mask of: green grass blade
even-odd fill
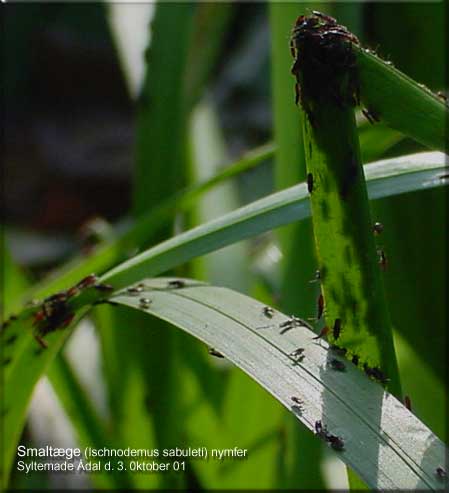
[[[220,218],[181,234],[154,247],[113,269],[104,276],[104,280],[113,283],[117,289],[145,276],[154,276],[196,257],[269,230],[302,219],[310,214],[307,188],[304,183],[264,198],[230,213]],[[381,161],[365,167],[365,175],[369,183],[368,189],[370,198],[378,198],[417,189],[431,188],[445,184],[444,175],[445,156],[440,153],[423,153],[412,156]]]
[[[185,99],[184,77],[197,6],[188,3],[180,4],[158,3],[151,27],[152,40],[145,56],[147,68],[142,92],[140,96],[137,117],[136,143],[133,193],[134,213],[139,215],[172,194],[176,190],[185,185],[185,165],[186,127],[188,110]],[[164,180],[159,180],[163,166]]]
[[[205,3],[201,4],[196,14],[195,26],[190,45],[186,64],[188,68],[185,74],[185,92],[187,96],[187,107],[192,108],[197,101],[199,100],[210,75],[217,62],[222,46],[223,40],[227,33],[227,29],[231,19],[234,7],[233,3]]]
[[[144,293],[152,302],[144,311],[140,306],[139,297],[128,295],[125,291],[114,296],[115,302],[147,312],[173,324],[220,351],[224,356],[246,372],[273,395],[310,430],[314,431],[316,421],[320,420],[333,433],[344,438],[344,449],[337,454],[344,462],[354,469],[369,486],[375,489],[441,490],[441,481],[435,471],[444,462],[445,448],[441,441],[397,400],[368,378],[353,365],[347,362],[345,371],[339,372],[330,368],[329,359],[338,358],[325,342],[318,343],[313,338],[315,334],[303,325],[288,331],[279,330],[279,324],[290,320],[278,311],[270,320],[264,314],[264,305],[250,298],[227,289],[209,286],[192,280],[185,280],[185,287],[174,289],[167,286],[172,278],[144,279]],[[299,347],[304,348],[304,360],[296,363],[289,354]],[[299,406],[291,397],[296,397],[303,402]]]
[[[429,148],[444,152],[449,146],[449,136],[445,130],[448,119],[448,108],[440,98],[429,90],[422,86],[370,51],[354,45],[354,51],[356,55],[360,81],[360,94],[362,101],[371,112],[385,122],[391,127],[409,136]]]
[[[356,103],[353,67],[351,44],[342,36],[338,41],[324,29],[331,28],[314,13],[306,22],[317,21],[322,27],[323,33],[319,43],[312,34],[314,29],[306,26],[293,39],[296,51],[295,75],[301,88],[301,105],[307,114],[303,122],[312,217],[322,296],[319,302],[317,319],[324,317],[330,340],[335,344],[348,350],[348,356],[359,359],[361,365],[380,369],[388,376],[389,382],[388,386],[398,397],[401,392],[390,319],[385,297],[373,231],[365,179],[361,161],[354,109]],[[338,57],[342,52],[348,53],[349,49],[347,66],[341,67]],[[332,74],[323,86],[323,81],[327,74]]]

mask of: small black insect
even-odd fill
[[[321,421],[319,420],[315,422],[315,431],[316,435],[320,437],[320,438],[327,439],[328,434],[327,429],[325,426],[323,426]]]
[[[218,358],[224,358],[224,355],[215,349],[211,347],[207,349],[209,354]]]
[[[383,384],[385,384],[389,382],[389,380],[380,369],[376,367],[372,368],[371,368],[365,363],[363,366],[366,375],[378,381]]]
[[[375,222],[372,228],[372,230],[375,235],[380,235],[384,230],[384,226],[383,224],[379,222]]]
[[[140,298],[139,303],[140,308],[146,309],[150,307],[152,301],[150,299],[146,298]]]
[[[336,341],[339,338],[341,330],[341,319],[339,318],[337,318],[334,323],[333,330],[333,336]]]
[[[279,328],[281,329],[281,334],[283,334],[287,331],[296,327],[302,327],[300,326],[311,328],[306,322],[299,318],[292,315],[289,319],[279,324]]]
[[[100,283],[101,284],[95,284],[94,287],[97,290],[101,292],[110,292],[114,290],[113,286],[108,284],[104,284]]]
[[[139,286],[134,286],[136,287],[128,287],[126,291],[127,291],[127,293],[132,295],[136,295],[140,294],[143,290],[143,288]]]
[[[266,317],[271,319],[274,316],[274,312],[273,308],[269,307],[270,306],[265,306],[263,309],[263,313]]]
[[[302,348],[300,347],[291,352],[289,355],[295,362],[296,363],[302,362],[305,356],[304,353],[304,348]]]
[[[447,477],[447,473],[446,473],[445,469],[440,466],[436,468],[435,472],[440,479],[446,481]]]
[[[182,280],[176,279],[177,280],[172,280],[168,282],[168,286],[175,289],[179,289],[185,287],[186,283]]]
[[[314,186],[314,181],[312,173],[308,173],[307,176],[307,185],[308,193],[311,194],[313,190]]]
[[[353,355],[352,359],[351,360],[354,365],[358,366],[359,362],[359,356],[357,355]]]
[[[410,411],[412,411],[411,401],[409,396],[404,396],[404,403],[406,408]]]
[[[334,358],[335,359],[330,360],[329,365],[330,363],[331,368],[334,370],[342,372],[346,371],[346,367],[344,363]]]
[[[378,262],[381,269],[381,270],[385,272],[387,270],[388,266],[388,260],[385,253],[381,248],[379,251],[378,249],[379,260]]]
[[[323,293],[320,293],[317,303],[317,320],[320,320],[323,314],[324,310],[324,298],[322,294]]]
[[[340,451],[344,450],[344,442],[342,438],[338,436],[329,434],[326,439],[330,444],[332,449],[337,450],[335,451]]]
[[[375,123],[380,121],[380,119],[378,115],[374,112],[367,109],[363,109],[362,112],[365,117],[366,117],[370,124],[375,124]]]
[[[292,396],[291,399],[294,403],[301,407],[303,405],[303,401],[297,397],[296,396]]]

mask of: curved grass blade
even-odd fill
[[[357,472],[370,487],[376,489],[422,490],[440,490],[442,485],[436,471],[445,461],[445,448],[443,443],[393,396],[332,350],[327,343],[314,341],[315,334],[301,321],[290,330],[281,330],[282,325],[292,320],[278,311],[270,320],[264,314],[264,305],[248,297],[225,288],[214,287],[192,280],[183,280],[181,287],[173,287],[173,278],[144,279],[144,296],[150,300],[149,306],[142,308],[139,297],[130,295],[126,290],[112,297],[115,302],[149,313],[171,323],[213,347],[247,373],[282,403],[310,430],[316,432],[319,420],[327,429],[329,434],[340,437],[343,441],[343,449],[336,452],[343,461]],[[338,360],[346,366],[343,372],[333,369],[332,360]],[[299,360],[291,355],[298,347],[303,348],[303,360]],[[328,444],[333,441],[322,434],[321,438]]]
[[[112,270],[107,277],[117,285],[123,287],[149,275],[158,275],[193,258],[251,236],[300,219],[310,214],[306,185],[302,184],[272,195],[231,213],[221,218],[182,234],[155,247]],[[1,342],[4,347],[4,397],[1,410],[5,432],[2,444],[6,478],[12,462],[16,445],[25,419],[26,409],[34,386],[38,379],[47,369],[70,332],[66,330],[53,332],[47,336],[48,349],[42,351],[32,336],[32,318],[35,308],[30,307],[19,313],[19,319],[0,332]],[[444,154],[432,152],[381,161],[365,167],[370,199],[445,185],[447,180],[440,178],[446,175]],[[79,307],[93,300],[78,297]],[[67,284],[59,284],[57,279],[52,286],[68,288]],[[6,341],[15,336],[13,345],[5,345]],[[81,309],[75,321],[84,313],[87,309]],[[50,286],[46,287],[45,295],[51,293]],[[72,281],[79,281],[80,275]],[[115,243],[115,249],[120,247]]]
[[[448,106],[435,94],[398,70],[389,62],[384,61],[371,51],[354,45],[354,52],[357,58],[360,82],[360,94],[363,102],[372,114],[384,121],[391,127],[407,135],[431,149],[439,150],[444,152],[449,146],[449,138],[445,129],[449,112]]]
[[[307,185],[303,183],[266,197],[217,219],[174,237],[121,264],[107,273],[103,278],[119,289],[145,276],[154,276],[194,258],[231,244],[286,224],[303,219],[310,214]],[[423,153],[387,160],[383,160],[364,167],[365,176],[368,182],[368,194],[371,199],[418,189],[432,188],[446,183],[444,168],[445,162],[444,154],[438,153]]]

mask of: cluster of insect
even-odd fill
[[[330,97],[341,107],[348,104],[352,106],[360,105],[359,84],[355,57],[351,45],[359,45],[359,39],[344,26],[337,23],[335,18],[314,10],[310,16],[299,16],[295,22],[290,41],[290,49],[294,61],[291,72],[296,77],[295,92],[295,104],[300,102],[308,116],[310,123],[314,125],[312,106],[308,100],[310,98]],[[371,125],[381,120],[374,108],[365,108],[361,111]],[[349,74],[346,92],[333,82],[342,74]],[[315,73],[305,78],[301,72],[311,70]]]
[[[162,288],[156,288],[152,286],[148,286],[143,282],[136,285],[126,288],[125,293],[132,296],[142,296],[144,292],[151,291],[165,290],[176,289],[180,289],[186,287],[186,282],[181,279],[174,279],[167,282],[166,286]],[[152,299],[145,297],[141,297],[139,300],[139,308],[146,310],[150,308],[152,303]]]
[[[115,289],[110,285],[99,282],[98,278],[95,274],[91,274],[67,290],[61,291],[44,299],[42,303],[38,305],[39,309],[34,315],[33,325],[35,338],[42,348],[46,348],[47,345],[43,338],[45,335],[58,329],[62,329],[70,325],[76,314],[70,308],[69,301],[78,296],[85,290],[89,288],[93,288],[103,293],[110,293]]]
[[[358,45],[360,41],[346,27],[339,24],[334,18],[314,10],[310,16],[298,16],[292,32],[290,43],[290,49],[294,61],[291,72],[296,78],[295,90],[296,94],[295,100],[296,104],[300,102],[309,119],[310,123],[314,127],[313,108],[313,101],[317,102],[325,98],[333,100],[340,106],[359,104],[359,85],[355,58],[352,48],[353,44]],[[347,75],[347,87],[343,90],[340,84],[342,77]]]
[[[321,420],[316,420],[314,426],[316,435],[323,440],[335,451],[340,452],[345,450],[345,446],[344,439],[340,436],[330,433]],[[362,368],[367,376],[385,385],[389,381],[379,368],[371,368],[365,363]],[[336,371],[342,372],[346,371],[346,366],[343,361],[334,357],[328,358],[328,366],[332,369]],[[296,317],[292,316],[286,321],[278,325],[281,328],[287,326],[291,328],[299,326],[309,326],[306,322]],[[303,361],[305,357],[305,348],[299,347],[287,355],[292,359],[293,363],[297,364]],[[304,409],[304,402],[299,396],[291,396],[292,405],[291,407],[292,411],[303,414]],[[441,466],[435,469],[436,476],[442,481],[446,481],[447,477],[445,469]],[[330,345],[330,350],[336,354],[343,357],[347,354],[347,350],[334,345]],[[273,318],[274,314],[274,310],[270,307],[264,307],[263,312],[267,318]],[[405,396],[404,403],[407,409],[411,411],[411,402],[410,397]],[[359,363],[359,357],[354,355],[351,361],[357,366]],[[338,330],[341,330],[340,320],[337,324]],[[326,334],[315,336],[313,339],[317,339]]]
[[[325,325],[316,336],[312,337],[312,340],[319,340],[324,339],[332,333],[333,341],[338,341],[342,330],[342,320],[336,317],[332,329]],[[296,327],[306,327],[311,330],[314,328],[304,320],[292,315],[286,320],[278,324],[281,334]],[[370,367],[367,363],[363,363],[363,370],[368,377],[384,385],[388,383],[389,379],[385,375],[378,367]],[[297,348],[288,355],[295,365],[304,361],[305,353],[304,348]],[[328,366],[332,369],[336,371],[342,372],[346,371],[346,366],[343,361],[333,357],[329,359]],[[317,315],[314,321],[319,321],[322,317],[324,313],[324,297],[320,292],[317,302]],[[347,350],[335,344],[329,346],[333,352],[338,355],[344,357],[346,356]],[[267,318],[272,319],[276,313],[272,307],[264,306],[263,313]],[[359,356],[355,354],[351,357],[351,361],[355,366],[359,366]],[[315,277],[311,282],[315,282],[321,279],[320,271],[316,271]],[[272,327],[272,325],[259,327],[260,329]]]
[[[344,450],[344,442],[342,438],[336,435],[334,435],[328,432],[327,427],[323,425],[321,421],[315,421],[315,432],[317,436],[318,436],[326,442],[329,443],[332,448],[337,451],[340,451]]]
[[[30,307],[34,309],[33,314],[33,334],[41,349],[46,349],[48,346],[44,338],[46,335],[59,329],[63,329],[69,326],[75,317],[75,314],[71,307],[71,301],[87,289],[94,289],[102,294],[102,297],[97,297],[93,304],[97,304],[108,303],[112,305],[116,305],[115,301],[111,301],[108,297],[114,290],[113,286],[99,282],[99,278],[94,274],[87,276],[73,286],[66,290],[61,291],[45,298],[42,302],[36,301],[29,302]],[[126,289],[127,295],[141,295],[144,291],[148,290],[144,282]],[[180,278],[168,281],[164,289],[179,289],[186,286],[186,282]],[[151,299],[142,296],[139,300],[139,307],[143,309],[149,309],[152,303]],[[1,330],[2,332],[13,322],[18,319],[14,314],[1,324]],[[14,334],[8,337],[3,341],[7,345],[12,344],[18,336]]]

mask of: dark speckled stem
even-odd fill
[[[325,321],[330,330],[328,338],[331,342],[348,350],[348,357],[358,356],[360,368],[374,369],[376,376],[383,375],[389,379],[388,389],[400,396],[400,384],[389,316],[383,287],[382,272],[372,230],[372,224],[353,108],[357,100],[357,72],[350,53],[352,41],[342,36],[332,37],[327,48],[326,57],[335,49],[338,54],[344,53],[347,70],[341,62],[336,70],[323,67],[321,58],[318,64],[313,57],[321,57],[323,43],[317,36],[315,26],[312,35],[304,35],[297,47],[297,55],[301,61],[296,75],[301,88],[301,102],[309,117],[304,119],[304,137],[315,240],[321,278]],[[323,73],[328,75],[327,80],[323,80]]]

